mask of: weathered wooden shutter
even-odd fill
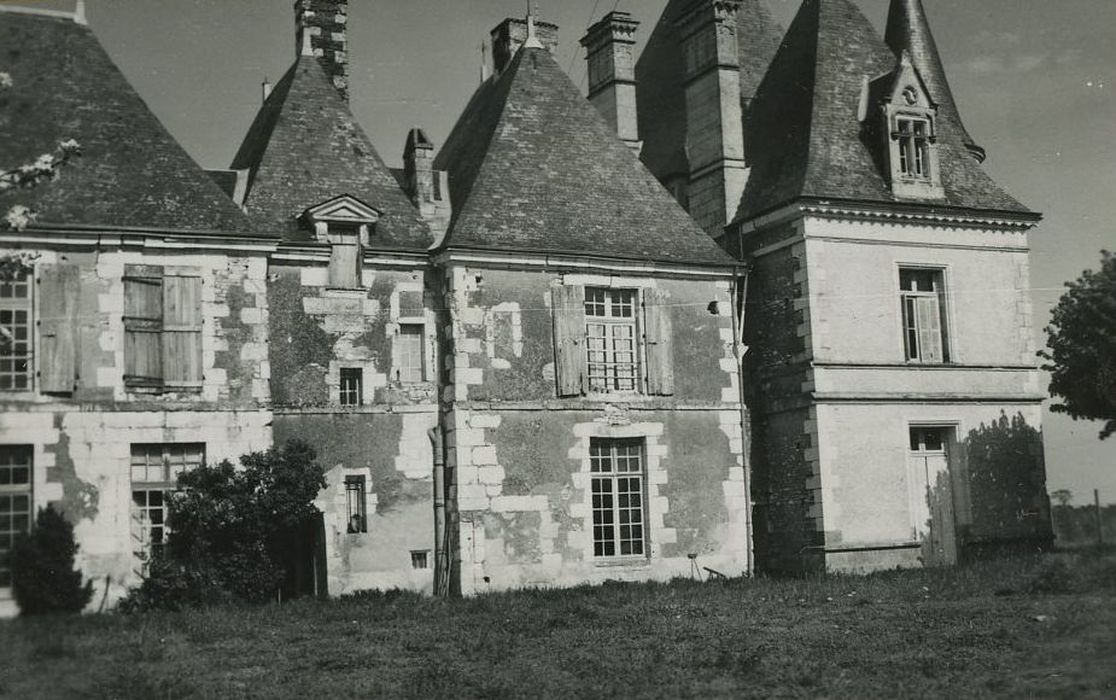
[[[650,287],[643,292],[645,352],[646,356],[648,393],[654,395],[674,395],[673,355],[672,328],[669,303],[664,292]]]
[[[78,266],[70,264],[47,264],[40,266],[38,276],[40,291],[40,390],[47,393],[70,393],[74,390],[77,356],[77,314],[80,295],[80,271]]]
[[[164,375],[164,384],[168,387],[199,387],[202,383],[202,343],[201,278],[196,276],[167,275],[163,280],[163,324],[162,351]]]
[[[925,296],[915,299],[917,325],[918,329],[921,355],[920,361],[930,363],[943,362],[943,341],[941,329],[941,321],[939,301],[936,297]]]
[[[163,271],[161,267],[142,265],[127,265],[125,269],[124,282],[125,306],[124,313],[125,341],[125,383],[130,386],[162,386],[163,380],[161,337],[163,325]]]
[[[357,232],[341,231],[343,232],[330,232],[331,253],[329,271],[330,286],[351,289],[360,287],[361,249]]]
[[[556,368],[557,392],[559,396],[574,396],[583,394],[585,385],[585,333],[584,288],[580,286],[566,285],[552,289],[552,301],[554,316],[555,370]]]

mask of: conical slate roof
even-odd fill
[[[753,101],[750,136],[752,170],[736,220],[746,220],[800,198],[840,199],[872,203],[910,203],[894,196],[884,174],[881,147],[863,133],[858,116],[864,78],[873,79],[893,71],[899,61],[851,0],[804,0]],[[944,131],[939,138],[941,175],[946,200],[921,204],[1009,213],[1028,213],[1027,209],[996,185],[969,154],[958,132]]]
[[[63,169],[58,179],[30,189],[5,192],[4,211],[10,206],[24,205],[37,212],[39,225],[72,225],[176,231],[219,232],[231,235],[253,235],[252,223],[168,133],[112,61],[89,28],[69,18],[0,9],[0,69],[11,75],[12,87],[0,90],[0,170],[22,166],[55,149],[62,140],[75,139],[84,155]]]
[[[688,174],[689,168],[685,147],[687,121],[683,80],[683,59],[676,20],[694,0],[669,0],[659,19],[636,65],[637,101],[640,137],[645,142],[641,158],[651,171],[661,178],[677,174]],[[773,18],[764,0],[742,0],[736,19],[742,104],[746,115],[754,94],[780,44],[784,30]]]
[[[310,235],[299,226],[298,217],[308,208],[337,196],[351,195],[384,212],[370,241],[373,247],[412,249],[425,249],[433,242],[428,228],[355,119],[345,101],[315,57],[301,55],[285,76],[277,83],[255,119],[233,161],[232,169],[249,170],[249,180],[244,205],[255,224],[296,240]]]
[[[938,107],[938,131],[960,141],[981,161],[985,160],[985,152],[969,134],[962,121],[956,104],[935,42],[921,0],[891,0],[885,36],[885,41],[896,56],[901,56],[904,51],[908,52],[915,67],[926,84],[930,97]]]
[[[560,68],[547,49],[523,47],[499,77],[489,80],[475,93],[434,163],[437,169],[448,171],[454,214],[443,246],[536,252],[558,252],[615,258],[709,265],[730,265],[734,262],[695,223],[639,161]]]

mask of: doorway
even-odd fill
[[[911,426],[910,431],[910,450],[908,465],[912,535],[922,545],[922,559],[924,566],[948,566],[958,562],[958,548],[956,528],[954,486],[950,467],[952,450],[956,449],[952,439],[954,428],[939,426]]]

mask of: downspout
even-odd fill
[[[753,576],[754,570],[753,505],[751,483],[751,455],[748,408],[746,402],[746,390],[745,359],[749,348],[743,343],[743,332],[751,265],[736,269],[734,275],[735,280],[732,316],[734,346],[733,351],[737,361],[743,469],[743,484],[745,500],[746,562],[746,575]],[[743,259],[743,247],[741,242],[740,255]]]
[[[445,486],[445,463],[441,427],[430,428],[427,434],[432,446],[433,458],[433,493],[435,530],[434,535],[434,595],[443,596],[447,594],[445,579],[449,572],[446,543],[446,509]]]

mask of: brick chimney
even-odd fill
[[[686,146],[690,163],[689,212],[706,232],[715,237],[722,235],[724,226],[734,218],[748,177],[745,161],[737,29],[737,14],[740,8],[740,0],[694,0],[680,15],[677,22],[681,37],[687,122]]]
[[[612,126],[622,140],[638,153],[641,147],[638,131],[637,121],[634,38],[639,22],[632,19],[630,13],[613,11],[591,27],[581,41],[581,45],[586,48],[586,59],[588,63],[589,99]]]
[[[494,70],[497,75],[503,72],[518,50],[528,40],[528,20],[515,18],[508,18],[491,31]],[[558,25],[534,20],[536,36],[539,42],[552,54],[557,53],[558,41]]]
[[[349,76],[347,38],[348,0],[296,0],[294,7],[296,16],[297,50],[304,54],[309,53],[317,57],[332,82],[346,100],[348,99]]]
[[[448,227],[452,211],[448,190],[448,172],[434,170],[434,145],[421,128],[415,127],[408,134],[404,151],[404,188],[405,192],[435,233],[443,234]]]

